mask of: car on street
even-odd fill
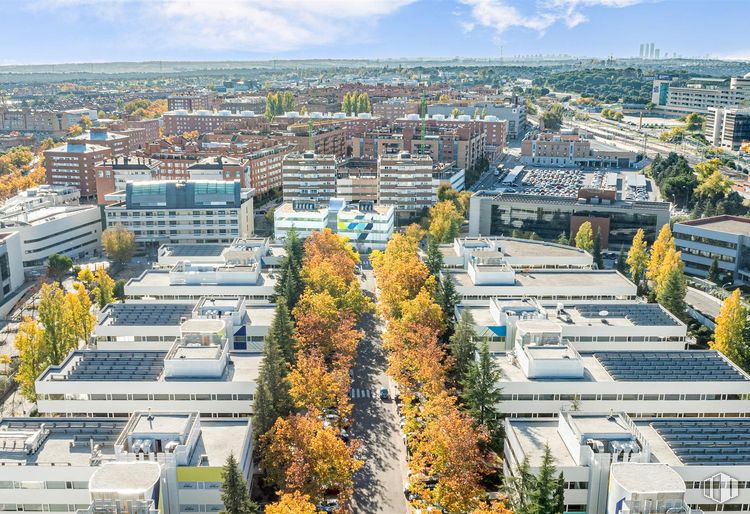
[[[387,388],[384,387],[380,389],[379,394],[381,400],[385,401],[389,399],[389,393]]]

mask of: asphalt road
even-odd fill
[[[406,454],[394,400],[383,401],[379,397],[380,387],[389,387],[389,377],[385,374],[386,360],[380,336],[383,329],[383,322],[378,316],[371,314],[364,317],[360,327],[365,333],[365,337],[359,344],[357,360],[353,370],[352,399],[353,407],[352,436],[360,441],[361,445],[356,456],[365,463],[355,476],[353,503],[353,512],[360,514],[402,514],[408,512],[403,490],[406,474]],[[371,270],[365,270],[364,289],[371,292],[375,289]]]
[[[686,303],[702,313],[714,319],[718,316],[722,303],[722,301],[702,291],[689,287],[688,286],[686,293]]]

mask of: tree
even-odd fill
[[[719,267],[718,260],[714,258],[708,272],[707,276],[707,280],[714,283],[714,284],[718,284],[720,277]]]
[[[253,430],[256,441],[271,428],[279,417],[286,416],[291,410],[291,399],[289,393],[289,383],[287,379],[288,368],[278,341],[272,331],[265,338],[262,362],[260,368],[256,388],[253,411]]]
[[[664,282],[661,288],[657,293],[657,301],[664,307],[677,317],[681,319],[685,317],[686,309],[685,299],[686,289],[686,283],[684,275],[680,268],[674,268],[669,271],[664,279]]]
[[[459,380],[465,379],[474,359],[476,351],[476,341],[477,336],[474,327],[474,320],[470,310],[463,308],[453,334],[450,339],[449,346],[450,352],[454,359],[454,371]]]
[[[295,259],[285,256],[281,265],[280,275],[274,287],[274,291],[276,296],[277,301],[282,298],[287,306],[291,309],[296,305],[304,288],[300,274],[300,266]]]
[[[555,500],[554,496],[557,489],[557,481],[555,475],[556,469],[550,447],[546,443],[541,465],[535,480],[535,486],[531,496],[532,501],[538,508],[538,512],[543,513],[555,513],[554,506]]]
[[[460,110],[456,107],[454,107],[451,112],[450,115],[451,118],[457,118],[460,114]]]
[[[598,269],[604,269],[604,263],[602,255],[602,250],[601,233],[600,229],[597,229],[597,232],[593,242],[593,248],[592,252],[593,258],[594,263],[596,264]]]
[[[490,354],[488,341],[484,340],[480,346],[478,361],[470,363],[464,376],[462,397],[468,409],[478,424],[486,426],[490,434],[494,449],[502,451],[503,438],[501,434],[502,422],[499,418],[497,407],[502,397],[502,389],[497,385],[502,377],[502,372]]]
[[[723,301],[719,314],[716,318],[716,326],[714,334],[714,340],[708,344],[711,348],[719,351],[741,368],[748,370],[750,351],[746,339],[747,318],[748,314],[747,310],[742,303],[739,289],[735,289],[730,296]]]
[[[438,276],[443,266],[443,257],[439,247],[439,242],[433,237],[428,237],[427,241],[426,254],[424,262],[432,276]]]
[[[459,234],[464,217],[458,210],[453,202],[446,200],[435,204],[430,210],[430,217],[429,236],[440,243],[448,243],[453,241]]]
[[[133,233],[120,224],[105,229],[101,237],[102,245],[103,249],[107,256],[120,266],[129,261],[135,252],[135,239]]]
[[[73,260],[69,257],[55,253],[48,257],[48,267],[47,272],[50,278],[59,281],[71,268],[73,264]]]
[[[224,505],[224,512],[227,514],[254,514],[258,511],[258,507],[251,501],[247,482],[243,476],[236,459],[231,451],[222,469],[222,473],[221,498]]]
[[[552,512],[555,514],[564,514],[566,511],[564,494],[565,496],[565,480],[563,472],[561,471],[558,476],[556,483],[555,493],[554,491],[552,506],[553,508]]]
[[[616,266],[617,271],[623,275],[627,275],[628,269],[626,259],[627,258],[625,253],[624,248],[621,248],[617,260],[617,268]]]
[[[282,355],[287,363],[293,364],[294,360],[295,344],[294,337],[294,324],[291,319],[290,313],[284,297],[279,297],[277,300],[274,318],[268,332],[270,333],[278,344]]]
[[[264,115],[265,115],[267,119],[271,120],[275,117],[278,109],[278,95],[274,94],[273,92],[269,91],[267,95],[266,106]]]
[[[647,244],[645,240],[645,233],[643,229],[638,229],[634,237],[627,256],[626,262],[629,268],[631,278],[636,284],[640,284],[644,275],[648,263]]]
[[[705,120],[704,116],[697,113],[689,113],[685,118],[685,126],[686,130],[691,132],[700,131],[702,128]]]
[[[575,236],[575,246],[588,252],[592,250],[593,246],[593,238],[592,240],[593,232],[591,222],[587,221],[582,223],[577,232]]]
[[[315,514],[319,512],[314,504],[310,502],[309,496],[296,491],[286,494],[282,494],[279,500],[275,503],[268,505],[265,510],[265,514]]]
[[[35,382],[37,378],[48,365],[44,328],[36,321],[27,317],[19,325],[18,331],[13,343],[19,352],[19,366],[16,375],[16,380],[24,397],[32,401],[36,401]]]
[[[563,112],[564,110],[562,104],[556,103],[543,113],[540,120],[545,130],[549,130],[554,132],[559,131],[562,126],[563,118]]]
[[[570,240],[567,236],[566,232],[562,231],[555,241],[558,244],[564,245],[568,245],[570,244]]]
[[[87,342],[92,332],[96,322],[96,317],[91,311],[92,303],[88,293],[82,283],[75,284],[75,292],[69,292],[65,294],[64,309],[64,315],[68,318],[67,322],[72,326],[75,337],[80,341]]]
[[[96,270],[94,274],[94,282],[96,285],[93,292],[99,308],[102,308],[113,301],[114,297],[114,292],[115,282],[109,275],[104,267],[100,266]]]
[[[77,346],[76,329],[71,323],[70,317],[66,316],[64,293],[57,283],[43,284],[40,291],[40,297],[38,311],[38,320],[44,328],[44,345],[45,351],[48,356],[49,363],[58,364],[69,351]]]
[[[339,387],[341,383],[336,373],[329,371],[323,356],[319,350],[313,349],[305,352],[300,351],[297,357],[297,364],[289,375],[289,381],[291,385],[289,392],[294,404],[298,408],[319,413],[328,408],[336,408],[340,415],[339,400],[342,396],[346,397],[349,387],[346,379],[345,388],[342,392]]]
[[[648,270],[646,274],[648,279],[655,283],[659,283],[660,268],[669,250],[675,248],[674,241],[671,230],[668,224],[664,224],[652,246],[649,259]]]
[[[283,101],[282,99],[283,107],[283,111],[289,112],[294,110],[294,94],[290,91],[285,91],[283,95]]]

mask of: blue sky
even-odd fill
[[[497,57],[534,54],[566,54],[584,56],[636,56],[641,42],[654,42],[661,51],[683,55],[750,59],[750,41],[747,37],[750,0],[0,0],[0,64],[164,60],[220,60],[310,58]]]

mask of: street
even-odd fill
[[[401,514],[407,512],[407,506],[403,491],[406,475],[406,454],[395,403],[392,398],[386,401],[381,400],[378,393],[382,387],[389,387],[389,378],[385,373],[386,357],[382,347],[381,334],[384,327],[382,319],[374,314],[368,314],[363,317],[360,327],[366,335],[359,345],[357,360],[353,370],[352,393],[353,417],[352,436],[360,441],[361,445],[356,457],[364,461],[364,466],[356,473],[354,482],[353,513],[364,513]],[[374,295],[374,282],[372,270],[364,269],[367,263],[363,262],[364,283],[362,288]]]

